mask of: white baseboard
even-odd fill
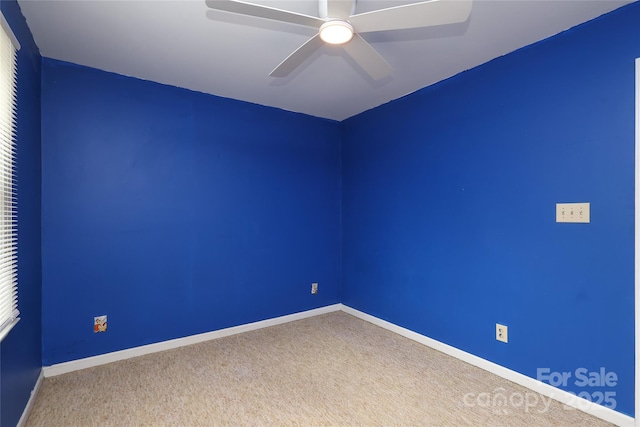
[[[336,304],[283,316],[214,331],[156,343],[85,358],[43,367],[44,376],[48,378],[54,376],[118,361],[153,353],[172,349],[254,330],[298,320],[340,310],[342,304]]]
[[[35,403],[36,398],[40,389],[44,376],[43,370],[41,370],[39,376],[33,389],[30,395],[30,397],[17,424],[17,427],[24,427],[31,412]]]
[[[405,337],[492,373],[498,376],[532,390],[545,396],[619,426],[634,426],[634,418],[579,397],[565,391],[489,361],[410,330],[347,306],[342,305],[341,310],[347,313]]]

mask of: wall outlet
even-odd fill
[[[496,323],[496,340],[506,343],[508,343],[508,327],[504,325]]]
[[[102,332],[106,332],[107,328],[107,315],[102,315],[104,316],[100,316],[94,317],[94,331],[95,333]]]
[[[311,286],[311,293],[313,294],[317,294],[318,292],[318,283],[312,283]]]

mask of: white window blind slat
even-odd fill
[[[17,102],[17,50],[19,46],[18,42],[1,13],[0,14],[0,162],[0,340],[5,336],[18,319],[17,258],[17,220],[16,211],[17,207],[15,173],[15,158]]]

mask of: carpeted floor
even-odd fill
[[[336,312],[315,317],[45,379],[27,423],[28,427],[47,426],[358,426],[604,426],[609,424],[577,410],[567,409],[559,403],[465,363],[342,312]]]

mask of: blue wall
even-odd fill
[[[343,249],[342,269],[343,303],[535,378],[538,368],[574,373],[578,367],[597,372],[602,367],[619,375],[618,386],[599,390],[616,392],[617,411],[633,415],[634,374],[634,58],[640,57],[640,3],[636,3],[593,21],[343,122]],[[591,224],[555,224],[556,202],[591,202]],[[509,326],[510,342],[506,345],[494,340],[497,321]],[[570,381],[565,389],[576,393],[586,391]]]
[[[340,212],[339,123],[125,77],[44,58],[42,87],[43,225],[42,246],[43,268],[43,363],[47,365],[298,312],[339,302],[339,228]],[[109,317],[108,334],[93,333],[93,316],[105,314]],[[320,293],[311,296],[310,285],[318,281]]]
[[[21,45],[21,49],[18,53],[17,132],[17,154],[16,158],[18,198],[18,262],[19,306],[21,320],[1,343],[0,382],[0,426],[16,426],[40,373],[41,363],[41,263],[40,215],[41,183],[40,148],[40,94],[41,58],[26,23],[16,2],[2,1],[0,7],[4,15]]]

